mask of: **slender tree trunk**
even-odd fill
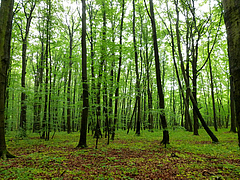
[[[26,70],[27,60],[26,56],[27,46],[27,40],[25,39],[23,40],[22,51],[22,72],[21,81],[21,85],[23,89],[23,91],[21,93],[21,107],[20,122],[21,132],[21,136],[26,137],[26,112],[27,108],[26,103],[26,95],[25,82]]]
[[[88,99],[88,93],[87,74],[87,58],[86,39],[86,5],[85,0],[82,0],[82,74],[83,92],[83,104],[82,117],[81,124],[80,137],[79,144],[76,146],[79,147],[83,148],[87,147],[87,140],[86,142],[87,136],[87,129],[88,111],[89,104]]]
[[[104,75],[103,90],[103,114],[105,117],[105,137],[107,137],[109,125],[108,106],[108,96],[107,81],[107,64],[105,60],[104,67]]]
[[[202,89],[203,93],[205,106],[206,112],[206,116],[209,116],[208,107],[208,102],[209,96],[207,95],[209,91],[209,89],[210,88],[206,87],[206,90],[204,86],[204,80],[202,75],[201,77],[202,85]],[[208,119],[207,120],[207,125],[211,126],[210,125]],[[206,70],[207,72],[208,74],[208,70]]]
[[[134,48],[135,62],[136,78],[136,95],[137,107],[137,111],[136,118],[137,116],[136,123],[137,123],[136,130],[136,134],[139,135],[140,135],[140,109],[141,111],[140,102],[140,81],[138,67],[138,56],[136,40],[135,25],[135,0],[132,1],[133,5],[133,44]]]
[[[50,139],[51,125],[52,116],[51,105],[51,100],[52,94],[51,96],[52,90],[52,65],[51,48],[51,42],[50,44],[51,38],[51,0],[48,0],[48,21],[47,21],[49,28],[48,26],[49,32],[47,34],[49,35],[47,36],[48,42],[48,47],[47,52],[48,50],[49,66],[49,88],[48,93],[49,91],[48,96],[48,112],[47,127],[46,140],[48,140]]]
[[[112,52],[112,60],[111,64],[110,79],[110,86],[109,97],[108,110],[109,116],[108,121],[108,125],[107,129],[108,133],[107,141],[107,145],[109,145],[110,141],[111,128],[113,116],[113,97],[114,81],[114,75],[115,59],[115,46],[114,46]],[[111,22],[112,28],[113,33],[114,31],[112,38],[112,43],[114,44],[115,42],[115,21],[113,21]]]
[[[197,49],[198,48],[194,47],[194,42],[193,33],[191,38],[192,40],[192,51],[191,49],[192,57],[192,72],[193,76],[192,81],[192,87],[193,85],[192,93],[195,100],[197,103],[197,56],[196,51],[197,53]],[[199,135],[198,130],[199,127],[197,114],[195,109],[193,112],[194,129],[194,135]]]
[[[149,59],[148,50],[148,30],[146,30],[146,33],[144,38],[143,36],[145,43],[145,64],[144,62],[145,66],[147,79],[147,89],[148,109],[149,113],[148,114],[148,121],[149,127],[148,125],[149,131],[151,131],[152,133],[153,129],[153,116],[151,110],[152,112],[152,106],[153,108],[152,101],[152,94],[150,86],[151,81],[150,80],[150,73],[151,75],[150,68],[152,63],[148,60],[151,60]]]
[[[98,91],[96,96],[97,96],[97,110],[96,114],[97,116],[97,120],[95,129],[95,133],[94,137],[96,138],[96,146],[95,148],[97,149],[98,140],[101,135],[102,137],[102,133],[100,128],[101,126],[101,98],[100,96],[101,92],[101,88],[103,71],[103,67],[106,62],[106,28],[107,30],[106,21],[106,6],[104,1],[102,5],[103,16],[103,20],[102,35],[101,53],[99,69],[98,81],[97,85],[97,89]]]
[[[176,114],[175,99],[175,91],[174,86],[175,88],[175,71],[173,66],[173,73],[172,88],[172,105],[173,119],[173,125],[176,126],[177,125],[176,122]]]
[[[70,50],[69,54],[70,52],[69,59],[69,70],[68,79],[67,96],[67,101],[68,105],[67,110],[67,132],[68,134],[71,133],[71,106],[70,108],[71,104],[71,93],[70,91],[71,87],[72,71],[72,59],[73,43],[73,28],[71,31],[69,26],[69,33],[70,43],[69,41],[70,45]]]
[[[115,130],[117,122],[117,115],[118,105],[119,89],[120,75],[121,71],[122,59],[122,46],[123,30],[123,24],[124,16],[125,8],[124,10],[125,4],[124,0],[122,0],[122,13],[121,18],[120,31],[120,35],[119,40],[120,38],[119,54],[119,62],[117,78],[117,87],[115,93],[115,101],[114,118],[114,122],[113,126],[112,135],[111,139],[114,140],[115,136]]]
[[[47,135],[48,133],[48,122],[49,114],[47,114],[51,112],[48,112],[48,104],[50,100],[49,99],[49,65],[49,46],[50,42],[49,39],[50,29],[49,31],[50,23],[50,7],[49,0],[47,4],[48,12],[47,19],[46,36],[46,42],[45,59],[45,66],[46,70],[45,81],[45,95],[44,112],[42,124],[42,134],[41,138],[44,139],[49,140]]]
[[[217,130],[217,122],[216,117],[215,102],[214,93],[213,80],[212,67],[211,63],[211,59],[209,56],[209,67],[210,73],[209,71],[210,75],[210,78],[211,82],[210,80],[211,84],[210,82],[211,90],[212,101],[213,109],[213,113],[214,127],[216,132]],[[209,38],[208,40],[208,53],[209,51]]]
[[[40,102],[41,96],[41,88],[42,84],[43,68],[42,69],[43,62],[43,58],[42,56],[43,52],[41,54],[40,58],[37,58],[37,70],[35,78],[34,89],[34,116],[33,129],[33,133],[39,133],[40,129],[40,120],[41,104],[41,100]],[[41,43],[43,47],[43,43],[42,41]],[[42,46],[42,52],[43,50],[43,48]],[[41,38],[40,40],[41,42]]]
[[[160,142],[163,144],[169,144],[169,133],[167,129],[167,123],[165,115],[165,110],[164,97],[161,80],[160,66],[159,61],[158,47],[157,38],[156,28],[155,21],[154,13],[153,2],[152,0],[149,0],[150,6],[150,13],[149,15],[151,20],[152,28],[152,34],[154,50],[155,60],[155,65],[156,73],[157,85],[159,100],[159,106],[161,111],[160,114],[161,124],[164,130],[163,131],[163,140]]]
[[[190,117],[189,108],[189,100],[190,92],[189,75],[189,63],[190,59],[189,50],[190,49],[189,44],[189,32],[190,28],[188,14],[188,10],[187,8],[186,13],[187,17],[186,18],[187,29],[186,36],[186,69],[186,92],[185,109],[185,127],[188,131],[192,132],[193,131],[192,126],[192,122]],[[177,36],[180,37],[179,32],[179,27],[177,27],[179,23],[179,13],[178,9],[177,10],[177,21],[176,26]],[[178,4],[176,4],[176,8],[179,8],[178,7]]]
[[[63,109],[61,119],[62,119],[61,124],[61,131],[66,131],[66,98],[67,82],[67,70],[66,70],[67,68],[66,62],[64,62],[63,68],[65,71],[64,73],[63,71],[63,80],[64,78],[63,87]]]
[[[190,89],[189,90],[189,95],[192,102],[193,108],[202,124],[205,130],[211,138],[213,142],[218,142],[218,140],[217,138],[209,128],[206,123],[201,114],[197,106],[197,102],[196,102],[194,97]],[[181,48],[180,39],[179,33],[177,33],[177,41],[179,56],[180,61],[181,65],[181,70],[184,78],[185,84],[187,81],[187,77],[185,72],[183,60]],[[178,22],[177,20],[176,27],[176,31],[178,32],[179,31]],[[175,1],[176,9],[178,13],[178,8],[177,4],[178,6],[178,1]],[[178,15],[178,17],[177,19],[180,17]]]
[[[58,100],[56,100],[56,97],[58,97],[58,87],[56,85],[56,80],[57,72],[59,69],[57,67],[58,65],[56,61],[54,62],[56,62],[54,66],[54,73],[53,71],[54,75],[53,78],[52,91],[54,95],[53,105],[54,104],[52,115],[53,122],[52,124],[54,132],[55,133],[57,131],[58,127],[58,120],[57,122],[58,114],[58,106],[59,108]],[[56,53],[54,58],[56,59],[57,58],[56,55]],[[52,138],[53,140],[53,135]]]
[[[26,76],[27,58],[27,45],[28,41],[27,41],[29,33],[32,18],[32,14],[35,8],[35,3],[33,4],[31,4],[31,6],[29,14],[26,12],[26,5],[23,7],[25,15],[26,20],[27,20],[25,29],[25,33],[24,35],[22,27],[18,24],[21,34],[22,42],[22,69],[21,84],[22,88],[21,97],[21,109],[20,120],[21,134],[24,138],[26,135],[26,129],[27,131],[26,125],[27,121],[26,120],[26,112],[27,108],[26,103],[26,88],[25,90],[26,82]],[[22,24],[20,25],[22,26]]]
[[[40,72],[39,62],[38,53],[36,58],[37,60],[37,65],[36,63],[37,68],[35,73],[34,86],[34,106],[33,104],[34,112],[33,128],[33,133],[38,132],[40,127],[39,128],[39,124],[37,122],[37,115],[38,101],[37,103],[38,99],[38,95],[36,94],[38,94],[39,84],[39,73],[40,75],[39,70]]]

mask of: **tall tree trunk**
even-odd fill
[[[98,81],[97,85],[97,89],[98,91],[96,97],[97,95],[97,110],[96,114],[97,116],[97,120],[95,129],[95,133],[94,137],[96,137],[96,146],[95,148],[97,149],[98,140],[101,135],[102,137],[101,128],[100,130],[101,120],[101,96],[100,98],[101,90],[102,79],[103,71],[103,67],[106,62],[106,31],[107,27],[106,17],[106,7],[104,0],[102,6],[103,16],[103,20],[102,35],[101,52],[100,62],[99,69]]]
[[[173,72],[172,87],[172,106],[173,118],[172,116],[173,120],[173,125],[176,126],[177,125],[176,118],[176,109],[175,105],[176,107],[175,103],[176,105],[175,100],[175,88],[174,90],[175,84],[175,71],[173,66],[173,71],[171,72]]]
[[[137,111],[136,118],[137,116],[136,123],[137,123],[136,130],[136,134],[139,135],[140,135],[140,109],[141,111],[140,102],[140,81],[138,67],[138,56],[136,40],[135,25],[135,0],[132,1],[133,5],[133,44],[134,48],[135,62],[136,78],[136,95],[137,107]]]
[[[63,98],[62,96],[63,100],[63,109],[61,119],[62,119],[61,124],[61,131],[66,131],[66,98],[67,82],[67,72],[65,72],[67,71],[63,72],[63,82],[64,80],[63,85]],[[66,67],[66,62],[64,62],[63,68],[65,71]]]
[[[147,34],[143,34],[146,36],[143,36],[143,40],[145,41],[145,64],[144,62],[146,71],[147,85],[147,94],[148,104],[147,102],[148,106],[148,123],[149,125],[148,124],[149,131],[153,132],[153,115],[151,111],[152,111],[152,106],[153,108],[152,101],[152,94],[150,84],[151,83],[150,78],[151,71],[150,70],[152,62],[150,62],[150,60],[148,50],[148,28],[145,33]]]
[[[193,108],[202,124],[205,130],[211,138],[213,142],[218,142],[218,140],[217,138],[209,128],[206,123],[201,114],[198,108],[197,103],[190,89],[189,90],[189,94],[192,104],[194,108]],[[183,59],[182,54],[180,40],[179,28],[178,25],[179,27],[178,21],[179,17],[178,12],[178,1],[175,1],[177,16],[176,30],[177,34],[177,43],[179,55],[179,57],[181,65],[180,64],[181,69],[184,79],[185,83],[187,82],[187,78],[186,73],[184,67]]]
[[[192,33],[191,32],[192,46],[191,52],[192,54],[192,73],[193,75],[192,80],[192,84],[193,88],[192,90],[192,94],[197,104],[197,54],[198,48],[194,46],[194,38]],[[198,130],[199,128],[198,117],[195,109],[193,112],[194,129],[194,135],[199,135]],[[197,43],[198,45],[198,42]]]
[[[189,44],[190,44],[189,40],[189,36],[191,29],[188,16],[189,15],[188,8],[186,11],[186,23],[187,27],[186,38],[186,83],[186,92],[185,109],[185,127],[188,131],[192,132],[193,131],[192,126],[192,122],[190,117],[189,108],[189,100],[190,92],[189,75],[189,62],[190,56],[189,58],[190,49]],[[179,13],[178,9],[177,10],[177,16],[176,31],[178,34],[177,36],[181,37],[180,36],[178,31],[179,27],[177,27],[179,23]],[[178,5],[176,2],[176,8],[179,8],[178,7]]]
[[[46,37],[46,42],[45,59],[45,66],[46,70],[45,81],[45,94],[44,111],[42,125],[42,134],[41,138],[44,139],[49,140],[48,135],[48,125],[49,125],[48,121],[49,115],[48,113],[51,113],[48,110],[48,104],[50,100],[49,97],[49,78],[49,55],[50,35],[49,36],[50,32],[50,1],[48,0],[47,4],[48,12],[47,18]]]
[[[10,48],[11,44],[12,26],[13,10],[14,0],[1,0],[0,15],[0,157],[3,157],[3,159],[15,157],[8,152],[6,147],[5,134],[5,115],[4,117],[5,107],[6,89],[8,77],[8,72],[10,61]]]
[[[43,76],[44,52],[44,39],[45,31],[41,31],[41,23],[39,19],[38,28],[39,36],[39,40],[41,43],[40,61],[37,66],[37,72],[36,79],[34,97],[35,95],[36,99],[34,103],[34,119],[33,128],[33,132],[39,133],[41,128],[41,116],[42,102],[42,98],[43,80]]]
[[[217,130],[217,126],[216,113],[215,104],[214,91],[213,80],[212,67],[211,63],[211,59],[209,56],[209,68],[210,72],[209,70],[210,76],[210,78],[211,82],[210,80],[211,92],[212,100],[213,110],[213,114],[214,126],[216,132]],[[209,38],[208,41],[208,54],[210,49],[209,48]]]
[[[105,60],[104,67],[104,75],[103,90],[103,114],[105,117],[105,137],[107,137],[109,125],[108,107],[108,92],[107,85],[108,87],[107,82],[107,63]]]
[[[157,81],[157,85],[159,100],[159,105],[161,112],[160,111],[161,124],[164,130],[163,131],[163,140],[160,142],[163,144],[169,144],[169,133],[167,129],[167,123],[165,115],[165,110],[164,97],[161,80],[160,66],[159,59],[158,47],[157,38],[156,28],[155,21],[154,13],[153,2],[152,0],[149,0],[150,6],[150,13],[149,15],[151,20],[152,28],[152,34],[154,49],[155,61],[156,77]]]
[[[58,110],[59,104],[57,103],[59,103],[57,99],[55,98],[58,97],[58,87],[56,85],[56,79],[57,73],[59,69],[59,67],[57,61],[55,61],[54,68],[54,72],[52,88],[52,92],[55,96],[53,97],[55,97],[53,101],[54,106],[52,114],[53,120],[52,126],[55,134],[56,130],[57,132],[58,126],[58,120],[57,122],[58,114]],[[56,59],[57,58],[56,55],[56,53],[54,58]],[[52,137],[53,139],[53,136]]]
[[[24,138],[26,135],[26,129],[27,131],[26,125],[27,121],[26,120],[26,108],[27,110],[26,101],[26,88],[25,90],[26,82],[26,76],[27,58],[27,48],[28,38],[31,22],[32,18],[32,14],[35,8],[36,3],[32,3],[34,4],[31,4],[30,13],[26,12],[26,5],[23,5],[23,7],[25,15],[26,21],[27,19],[25,30],[25,34],[23,33],[22,24],[21,25],[21,26],[18,24],[21,34],[22,42],[22,69],[21,84],[22,88],[21,97],[21,109],[20,120],[21,134]]]
[[[68,105],[67,110],[67,132],[68,134],[71,133],[71,106],[70,108],[71,104],[71,97],[70,99],[71,93],[70,91],[71,87],[72,71],[72,59],[73,43],[73,28],[74,28],[73,26],[71,30],[69,26],[68,25],[69,31],[69,49],[70,47],[69,52],[70,50],[69,55],[69,70],[68,79],[67,96],[67,101]]]
[[[239,10],[240,6],[240,1],[236,0],[222,0],[223,5],[224,9],[224,18],[227,32],[228,50],[229,61],[230,67],[230,71],[232,79],[233,91],[233,96],[235,101],[236,121],[238,125],[239,128],[240,124],[240,50],[239,52],[240,46],[240,22],[239,24],[240,18],[240,14]],[[239,148],[240,146],[240,131],[238,128],[238,134]]]
[[[114,76],[115,60],[115,46],[113,46],[112,55],[112,59],[111,57],[112,62],[111,63],[110,80],[110,87],[109,96],[108,111],[109,115],[107,127],[108,134],[107,141],[107,145],[109,145],[110,141],[111,130],[113,115],[113,100],[114,80]],[[113,20],[112,19],[111,23],[113,35],[112,36],[112,43],[115,44],[115,21]],[[111,5],[113,5],[112,2]]]
[[[39,60],[38,53],[36,59],[37,59],[37,63],[36,64],[37,68],[35,72],[34,87],[34,106],[33,104],[34,112],[33,128],[33,133],[38,132],[40,128],[39,125],[41,124],[37,123],[37,117],[38,101],[38,97],[37,93],[38,95],[39,83],[39,78],[40,70],[39,63],[40,65]]]
[[[88,132],[91,128],[93,131],[93,125],[95,121],[96,113],[96,95],[95,80],[95,76],[94,61],[95,63],[94,57],[95,53],[94,49],[95,43],[94,38],[95,36],[93,23],[95,19],[96,15],[98,11],[97,9],[94,9],[93,5],[93,1],[90,1],[89,5],[88,6],[89,21],[90,35],[89,42],[90,40],[90,45],[91,53],[90,51],[91,67],[91,85],[90,94],[91,94],[90,98],[89,98],[91,102],[90,109],[90,117],[91,122],[89,122]]]
[[[82,74],[83,92],[83,104],[82,117],[81,124],[80,137],[79,144],[76,146],[82,148],[87,147],[87,140],[86,142],[87,134],[87,129],[88,111],[89,104],[88,99],[88,93],[87,74],[87,58],[86,39],[86,5],[85,0],[82,0]]]
[[[122,46],[123,30],[123,24],[124,16],[125,8],[124,10],[125,4],[124,0],[122,0],[122,13],[121,18],[120,31],[120,35],[119,40],[120,38],[119,54],[119,60],[118,69],[117,80],[116,84],[117,82],[117,87],[115,91],[115,101],[114,118],[114,122],[113,126],[112,135],[111,139],[114,140],[115,134],[115,130],[117,122],[117,113],[118,105],[119,89],[120,75],[121,71],[122,59]]]
[[[51,48],[51,0],[48,0],[48,21],[47,21],[49,32],[47,34],[48,43],[48,47],[47,52],[48,50],[49,66],[49,82],[48,99],[48,112],[47,127],[46,140],[48,140],[50,139],[51,123],[52,117],[51,104],[52,82],[52,65]]]

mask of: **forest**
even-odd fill
[[[229,179],[240,179],[240,162],[239,158],[240,136],[239,126],[240,119],[240,2],[235,0],[89,0],[1,0],[0,13],[0,155],[0,178],[7,179]]]

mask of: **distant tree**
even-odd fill
[[[240,46],[240,22],[240,1],[236,0],[222,0],[223,5],[224,9],[224,18],[227,32],[228,50],[229,61],[231,77],[232,78],[232,82],[233,96],[235,101],[236,121],[238,125],[239,128],[240,124],[240,50],[239,52]],[[239,148],[240,146],[240,131],[238,127],[238,134]]]
[[[123,34],[123,27],[125,11],[125,0],[122,0],[121,6],[122,10],[121,17],[120,29],[119,42],[120,40],[119,49],[119,62],[118,66],[117,81],[117,86],[115,92],[115,101],[114,118],[114,122],[113,126],[111,139],[114,140],[115,134],[115,130],[117,122],[118,103],[119,93],[119,86],[121,70],[122,62],[122,46],[123,42],[122,44]]]
[[[192,102],[193,107],[194,111],[198,117],[201,123],[205,130],[211,138],[213,142],[218,142],[218,140],[217,138],[209,128],[206,123],[204,119],[201,114],[197,105],[197,102],[191,90],[189,90],[189,95]],[[187,85],[188,78],[185,71],[183,62],[183,58],[181,48],[179,29],[179,16],[178,5],[178,1],[175,1],[175,3],[177,14],[176,30],[177,34],[177,44],[178,48],[179,56],[181,67],[182,74],[185,82]]]
[[[22,4],[26,21],[25,29],[23,26],[23,19],[19,18],[18,19],[22,23],[17,23],[18,26],[21,34],[22,44],[22,68],[21,85],[23,89],[22,88],[21,99],[21,108],[20,121],[20,125],[22,133],[21,135],[25,137],[26,135],[26,123],[27,125],[26,116],[26,108],[27,110],[26,101],[27,99],[26,94],[26,88],[25,90],[26,82],[26,77],[27,59],[27,51],[28,39],[31,23],[33,16],[33,12],[35,8],[36,4],[36,2],[35,1],[31,1],[29,4],[30,4],[29,13],[27,6],[28,4],[24,2],[22,0]]]
[[[5,118],[4,114],[5,110],[6,89],[8,77],[8,71],[10,63],[10,48],[11,42],[12,28],[13,8],[14,0],[1,0],[0,13],[0,157],[3,157],[3,159],[16,157],[8,152],[6,147],[5,134]]]
[[[39,17],[38,24],[39,39],[41,46],[40,54],[40,58],[37,58],[38,62],[37,63],[37,71],[35,76],[34,91],[34,100],[35,98],[34,105],[34,113],[33,128],[33,132],[39,133],[40,132],[41,124],[41,115],[42,107],[40,102],[42,102],[42,97],[43,83],[43,74],[44,70],[43,66],[44,62],[44,49],[45,41],[44,43],[45,36],[45,32],[41,26],[41,21]]]
[[[136,99],[137,105],[136,103],[137,107],[136,105],[137,109],[137,111],[136,118],[137,116],[136,125],[136,134],[139,135],[140,135],[140,117],[141,113],[140,115],[141,110],[140,101],[141,97],[140,96],[140,80],[138,66],[138,53],[137,48],[136,37],[135,20],[136,22],[135,18],[136,14],[135,7],[135,0],[132,1],[133,5],[133,40],[134,52],[135,62],[136,78]]]
[[[82,0],[82,75],[83,93],[83,105],[82,116],[80,133],[80,137],[79,144],[76,146],[82,148],[87,147],[87,140],[86,142],[87,134],[87,129],[88,111],[89,104],[88,97],[88,93],[87,74],[87,58],[86,39],[86,5],[85,0]]]
[[[100,59],[99,70],[98,80],[97,87],[97,92],[96,96],[97,102],[97,110],[96,114],[97,116],[97,120],[95,129],[95,133],[94,137],[96,137],[96,150],[97,148],[98,140],[101,135],[102,137],[102,133],[100,128],[101,116],[101,104],[100,106],[101,100],[101,96],[100,98],[101,91],[101,87],[103,76],[102,78],[103,72],[103,67],[106,61],[106,46],[106,31],[107,27],[106,14],[106,5],[104,1],[103,1],[101,6],[103,22],[102,31],[101,55]],[[104,96],[103,100],[105,98]]]
[[[73,55],[73,50],[76,46],[78,44],[74,44],[74,36],[76,32],[80,25],[80,22],[75,22],[74,15],[75,12],[74,12],[70,15],[69,20],[66,16],[66,21],[67,29],[65,29],[66,33],[68,34],[68,38],[67,38],[69,42],[69,60],[68,73],[68,77],[67,94],[67,104],[68,102],[67,111],[67,132],[68,134],[72,131],[74,127],[71,127],[71,95],[70,91],[71,89],[72,73],[72,69],[73,59],[72,61]],[[69,13],[71,9],[69,9],[68,13]]]
[[[42,134],[41,138],[44,139],[49,140],[50,129],[51,123],[50,125],[51,115],[51,93],[51,57],[50,46],[51,28],[50,30],[51,26],[51,1],[49,0],[47,0],[46,7],[47,5],[47,13],[46,32],[46,38],[45,57],[45,67],[46,71],[45,82],[45,98],[44,109],[42,125]]]

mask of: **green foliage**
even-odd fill
[[[28,40],[26,88],[20,88],[21,78],[21,31],[17,25],[22,18],[22,28],[25,24],[23,5],[29,7],[32,1],[23,1],[23,4],[15,2],[16,10],[13,23],[11,69],[9,73],[8,104],[6,108],[7,130],[19,130],[19,118],[21,110],[20,98],[23,91],[27,96],[27,130],[32,130],[37,116],[40,121],[40,130],[42,125],[44,104],[51,108],[47,111],[51,127],[60,130],[66,128],[67,110],[70,106],[70,115],[76,130],[79,124],[82,107],[81,56],[81,2],[72,0],[64,1],[51,1],[51,7],[49,34],[50,48],[48,85],[45,83],[46,77],[46,52],[48,4],[50,1],[38,1],[34,12]],[[94,1],[87,2],[87,40],[88,58],[87,63],[90,107],[89,112],[91,125],[96,124],[96,107],[101,107],[101,125],[105,124],[106,120],[102,112],[104,107],[108,109],[108,117],[113,117],[114,107],[107,107],[102,96],[107,95],[108,106],[111,93],[113,102],[118,101],[118,119],[125,119],[117,122],[119,127],[125,128],[131,117],[134,108],[136,75],[135,71],[132,32],[132,5],[130,1],[125,1],[125,14],[123,24],[122,61],[120,82],[116,83],[120,53],[120,44],[119,40],[122,4],[122,0],[104,1]],[[229,119],[229,97],[227,45],[224,24],[221,14],[221,9],[218,3],[202,0],[195,3],[195,13],[185,1],[180,1],[178,6],[181,18],[179,24],[182,50],[186,49],[187,22],[191,26],[195,41],[198,37],[193,18],[194,12],[197,27],[206,26],[200,37],[198,51],[198,69],[202,66],[207,58],[207,45],[213,46],[216,37],[216,42],[211,55],[214,80],[214,89],[218,111],[219,126],[225,125]],[[181,114],[183,114],[183,104],[176,79],[176,74],[173,68],[171,38],[168,31],[172,25],[175,47],[176,45],[176,34],[175,30],[176,12],[173,1],[163,1],[154,3],[156,24],[162,77],[164,82],[165,112],[169,126],[181,123]],[[140,84],[141,100],[141,116],[143,120],[143,124],[148,125],[148,116],[150,112],[154,118],[153,127],[159,126],[159,116],[161,111],[158,106],[158,96],[156,82],[151,23],[143,1],[136,1],[136,37],[139,60],[139,68],[141,80]],[[197,93],[199,106],[205,118],[211,126],[212,104],[210,95],[209,74],[209,68],[207,64],[198,75]],[[103,10],[106,10],[106,40],[102,43],[103,29]],[[96,86],[98,82],[102,84],[100,88],[100,103],[96,103],[96,95],[99,91]],[[70,93],[67,91],[70,67],[73,73],[70,85]],[[148,109],[149,101],[147,83],[152,97],[152,108]],[[70,66],[70,38],[72,34],[72,62]],[[118,100],[114,95],[117,87],[120,87]],[[51,99],[47,103],[44,98],[46,93]],[[101,59],[105,60],[103,67],[100,63]],[[42,78],[38,72],[42,67]],[[67,102],[67,98],[70,94],[70,103]],[[186,55],[184,51],[183,57],[186,62]],[[192,113],[192,108],[190,103],[190,116]],[[180,57],[175,53],[177,61]],[[113,69],[113,77],[109,75]],[[149,78],[147,78],[147,68],[149,72]],[[185,83],[181,82],[185,91]],[[190,63],[193,55],[190,55]],[[103,68],[101,79],[100,73]],[[102,52],[104,48],[107,52]],[[168,12],[166,2],[168,3]],[[192,74],[190,69],[190,78]]]

